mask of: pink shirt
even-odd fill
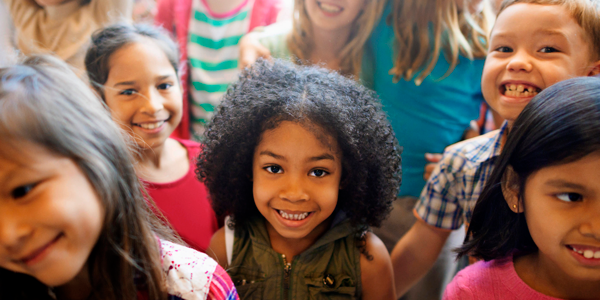
[[[218,228],[217,218],[208,199],[208,193],[204,184],[198,180],[195,173],[196,165],[196,160],[201,150],[201,145],[193,141],[176,139],[179,142],[186,148],[190,164],[188,172],[181,178],[172,182],[166,183],[158,183],[146,182],[147,191],[154,201],[158,208],[181,237],[191,248],[205,252],[209,245],[212,235]]]
[[[446,288],[443,296],[443,300],[448,300],[459,299],[463,300],[476,299],[495,300],[518,300],[522,299],[533,300],[558,300],[560,299],[548,296],[536,291],[523,282],[516,272],[513,263],[512,256],[506,258],[489,261],[480,261],[466,268],[458,273]]]

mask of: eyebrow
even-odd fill
[[[560,179],[552,179],[545,182],[545,185],[556,187],[569,188],[577,190],[586,190],[585,186]]]
[[[114,86],[124,86],[133,85],[137,82],[135,81],[123,81],[125,82],[120,82],[115,84]],[[167,79],[171,77],[173,77],[175,76],[171,74],[169,75],[164,75],[156,77],[157,80],[160,81]]]
[[[542,29],[535,32],[534,35],[545,35],[560,36],[566,39],[568,39],[568,38],[564,32],[556,30],[544,29]]]
[[[559,36],[568,39],[567,35],[563,32],[558,30],[545,29],[541,29],[533,33],[534,36],[542,35],[546,35]],[[491,35],[497,38],[509,38],[513,36],[513,32],[503,31],[501,31],[497,33],[494,33]]]
[[[134,85],[135,83],[135,81],[126,81],[124,82],[120,82],[115,84],[114,86],[117,87],[115,86],[128,85]]]
[[[328,153],[327,153],[317,156],[311,157],[306,161],[314,161],[327,160],[331,160],[335,161],[335,157]],[[272,157],[276,159],[287,161],[287,159],[283,156],[279,155],[267,150],[266,150],[259,152],[259,155],[263,155]]]

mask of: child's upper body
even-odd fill
[[[114,123],[104,106],[83,81],[76,77],[66,64],[55,58],[34,56],[15,66],[0,69],[0,135],[3,139],[0,148],[0,223],[0,297],[8,299],[212,299],[237,299],[235,287],[220,266],[206,255],[170,242],[175,240],[172,234],[153,214],[143,195],[143,188],[135,173],[126,143],[127,137]]]
[[[281,22],[262,28],[257,34],[260,43],[266,47],[274,58],[287,59],[299,64],[316,64],[358,79],[361,73],[361,65],[370,66],[367,62],[363,62],[363,48],[382,12],[386,1],[353,1],[329,3],[312,0],[297,0],[294,4],[293,18],[292,22]]]
[[[592,75],[600,73],[600,33],[597,29],[600,25],[600,15],[592,2],[588,1],[517,0],[504,2],[490,36],[489,53],[486,59],[481,82],[483,95],[491,108],[507,121],[501,129],[457,144],[447,148],[442,159],[431,175],[414,210],[418,220],[409,233],[401,239],[392,255],[396,267],[408,269],[406,260],[414,261],[413,269],[428,269],[438,255],[450,231],[469,223],[474,205],[489,178],[511,125],[524,107],[537,93],[557,82],[574,77]],[[412,250],[425,244],[430,245],[430,251],[420,251],[422,262],[409,254]],[[416,272],[404,279],[402,285],[418,277]]]
[[[433,226],[445,229],[457,229],[464,223],[469,222],[473,206],[491,173],[495,161],[501,150],[501,143],[510,127],[525,105],[539,92],[555,83],[572,77],[594,75],[600,72],[600,46],[593,44],[600,40],[600,20],[585,21],[587,17],[593,18],[600,17],[600,14],[589,1],[579,1],[578,10],[587,10],[587,15],[579,19],[575,19],[576,11],[569,11],[567,2],[555,4],[545,0],[517,1],[505,2],[490,36],[490,49],[482,77],[482,89],[487,102],[500,116],[507,120],[501,129],[448,147],[439,166],[433,173],[422,193],[415,210],[420,219]],[[524,17],[532,10],[536,11],[535,16],[528,18]],[[570,36],[579,37],[578,39],[566,38]]]
[[[86,56],[86,64],[89,78],[111,111],[114,120],[126,131],[130,133],[138,146],[135,169],[139,177],[147,183],[149,195],[153,198],[160,211],[183,239],[187,243],[196,250],[205,251],[209,244],[211,236],[218,228],[216,217],[207,198],[205,187],[195,176],[195,159],[201,150],[201,146],[194,142],[169,138],[181,120],[182,112],[182,104],[181,91],[177,73],[178,58],[175,44],[171,40],[156,29],[148,26],[116,24],[94,34],[91,47]]]
[[[492,17],[487,6],[488,1],[482,1],[483,5],[467,9],[460,8],[462,1],[448,1],[440,2],[413,0],[389,0],[381,18],[366,45],[364,59],[372,64],[371,74],[366,74],[365,82],[378,94],[395,131],[399,142],[403,147],[403,184],[399,195],[418,197],[425,183],[423,179],[423,170],[426,164],[425,153],[441,153],[446,146],[458,142],[472,120],[477,119],[480,105],[483,101],[480,82],[486,51],[488,33]]]
[[[183,109],[185,113],[180,126],[174,134],[179,137],[190,138],[190,129],[192,137],[199,139],[207,122],[213,113],[228,85],[236,79],[239,71],[237,65],[239,53],[238,42],[242,36],[257,26],[264,26],[275,22],[281,6],[281,0],[234,0],[230,1],[212,0],[159,0],[157,4],[157,15],[155,19],[155,23],[174,33],[177,39],[181,53],[181,63],[186,66],[181,75],[183,85],[184,105]]]
[[[600,188],[597,183],[600,177],[600,79],[591,77],[570,79],[556,84],[544,90],[529,103],[514,123],[496,167],[475,206],[465,242],[459,252],[459,256],[470,255],[485,260],[469,267],[460,272],[446,290],[444,299],[598,299],[600,295],[600,199]]]
[[[53,53],[83,73],[85,69],[83,60],[88,46],[91,34],[98,29],[122,19],[130,19],[133,1],[113,0],[4,0],[11,14],[16,30],[17,46],[20,51],[27,55],[39,53]]]
[[[210,252],[228,270],[244,299],[302,299],[325,297],[347,297],[353,299],[394,299],[393,276],[388,253],[379,239],[366,231],[369,226],[378,226],[388,211],[398,189],[400,165],[399,152],[394,135],[373,93],[348,78],[316,68],[302,67],[277,60],[273,63],[259,61],[242,73],[240,80],[229,89],[216,115],[206,132],[206,147],[199,159],[200,174],[211,194],[213,206],[218,215],[228,214],[232,218],[234,233],[229,235],[221,228],[212,239]]]

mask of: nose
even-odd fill
[[[533,68],[533,64],[532,64],[530,55],[524,50],[520,50],[515,53],[510,59],[510,60],[507,65],[507,69],[508,71],[519,72],[531,72]]]
[[[595,239],[600,240],[600,208],[598,209],[590,209],[586,215],[581,217],[584,217],[583,221],[580,226],[579,229],[582,235],[590,237]]]
[[[307,201],[310,198],[306,192],[305,184],[299,176],[289,176],[286,182],[282,186],[280,193],[280,198],[288,201],[293,202]]]
[[[146,93],[144,106],[143,108],[143,112],[151,115],[155,114],[163,109],[164,109],[164,99],[156,89],[157,88],[150,88],[148,92]]]
[[[32,227],[23,222],[18,213],[10,213],[0,208],[0,247],[4,248],[10,251],[17,251],[24,243],[27,239],[33,232]]]

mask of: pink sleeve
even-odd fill
[[[209,292],[207,300],[239,300],[239,297],[232,281],[229,276],[221,266],[217,265],[214,271],[211,283],[209,288]]]
[[[281,0],[256,0],[254,4],[253,10],[251,16],[249,31],[252,31],[255,27],[264,26],[277,22],[277,17],[279,13],[282,8],[282,4]]]
[[[169,32],[174,33],[174,9],[175,3],[171,0],[157,0],[157,13],[155,17],[155,25],[161,26]]]

